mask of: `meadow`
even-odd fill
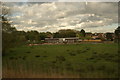
[[[7,53],[7,55],[3,56],[3,78],[117,78],[118,76],[118,45],[114,43],[104,44],[106,43],[100,43],[94,44],[91,43],[87,44],[70,44],[52,45],[46,45],[28,46],[21,46],[13,48],[10,49]]]

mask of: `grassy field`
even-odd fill
[[[12,49],[8,51],[6,56],[3,56],[3,78],[117,78],[118,76],[118,45],[113,43],[111,44],[104,44],[100,43],[102,44],[76,44],[58,45],[49,45],[29,46],[24,46],[13,48]]]

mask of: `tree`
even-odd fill
[[[85,34],[85,30],[82,29],[80,32],[80,36],[83,37],[85,37],[86,33]]]
[[[3,53],[2,51],[3,55],[6,55],[4,54],[8,52],[7,51],[11,48],[15,47],[16,46],[22,45],[26,43],[25,32],[21,31],[17,31],[16,28],[12,27],[11,26],[11,25],[7,19],[3,16],[2,19],[2,49]]]
[[[40,41],[39,32],[35,31],[28,31],[26,34],[26,39],[30,41],[32,43],[38,43]]]
[[[2,7],[1,5],[2,9],[1,8],[2,12],[3,17],[4,16],[10,13],[11,13],[11,11],[9,7],[8,8],[4,2],[1,3]]]
[[[15,31],[17,31],[15,27],[11,27],[11,25],[7,19],[7,18],[4,17],[4,16],[0,16],[2,17],[2,32],[11,33]]]
[[[46,37],[47,39],[47,34],[44,32],[42,32],[39,34],[40,40],[45,40]]]
[[[61,30],[57,31],[59,32],[54,33],[54,37],[57,38],[63,38],[72,37],[76,37],[76,31],[71,29],[63,29]]]
[[[15,36],[12,35],[12,32],[16,31],[16,28],[12,27],[11,26],[11,25],[8,21],[3,15],[2,18],[2,50],[3,52],[1,53],[5,54],[9,48],[13,47],[15,45],[12,45],[16,42],[14,42]]]
[[[54,35],[50,32],[46,32],[46,37],[48,38],[52,38],[53,36]]]
[[[18,45],[16,46],[21,45],[22,45],[26,44],[27,40],[25,34],[26,36],[26,32],[24,31],[15,31],[11,33],[13,34],[11,35],[16,36],[15,39],[16,44],[14,45]]]
[[[8,17],[4,17],[10,13],[10,9],[9,11],[8,8],[4,7],[2,7],[2,15],[0,15],[0,16],[2,19],[1,23],[2,21],[2,54],[5,55],[9,50],[9,49],[14,47],[17,46],[25,44],[26,41],[25,36],[25,32],[21,32],[17,31],[18,30],[14,27],[12,27],[8,19],[6,18]]]
[[[115,42],[120,42],[120,26],[114,31],[115,37]]]
[[[60,38],[61,37],[59,33],[60,32],[55,32],[57,33],[53,33],[53,37],[56,38]]]
[[[110,41],[113,41],[113,33],[106,33],[106,39]]]

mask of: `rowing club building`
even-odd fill
[[[69,38],[45,38],[45,42],[48,43],[75,43],[79,41],[79,39],[80,38],[76,37],[71,38],[73,37]]]

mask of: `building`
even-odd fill
[[[73,37],[69,38],[45,38],[45,42],[48,43],[75,43],[79,41],[79,38],[77,37]]]
[[[86,32],[85,38],[86,37],[92,37],[92,33],[90,32]]]
[[[45,42],[48,43],[59,43],[59,38],[45,38]]]
[[[114,33],[93,33],[93,34],[89,32],[87,32],[85,37],[83,40],[81,37],[81,39],[78,37],[62,38],[51,38],[53,37],[49,38],[45,38],[45,42],[48,43],[72,43],[85,42],[101,42],[107,40],[108,42],[109,38],[111,42],[114,38]]]
[[[71,38],[64,38],[64,41],[67,43],[74,43],[78,42],[79,38],[78,37],[75,37]]]
[[[104,33],[95,33],[93,34],[92,35],[92,39],[96,39],[94,40],[99,39],[104,39],[105,38]]]

